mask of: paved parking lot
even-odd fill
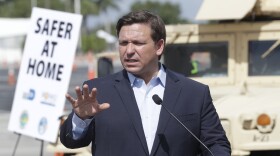
[[[12,132],[7,130],[10,113],[7,111],[0,111],[1,114],[0,119],[0,155],[3,156],[12,156],[18,137],[18,135]],[[22,135],[20,138],[15,154],[15,156],[36,156],[36,155],[40,156],[41,148],[41,141],[35,139],[30,137],[24,136]],[[53,156],[54,154],[46,150],[47,142],[44,142],[43,152],[43,156]]]

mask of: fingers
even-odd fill
[[[77,107],[76,100],[68,94],[65,95],[67,100],[71,103],[72,107],[75,108]]]
[[[97,90],[96,88],[93,88],[90,94],[91,101],[92,99],[97,107],[97,110],[100,110],[98,112],[108,109],[110,106],[110,104],[108,103],[98,104],[98,102],[96,98]]]
[[[73,98],[73,97],[68,94],[66,94],[66,97],[68,101],[72,104],[73,108],[74,108],[78,107],[79,103],[83,102],[81,101],[94,100],[92,101],[97,102],[96,99],[96,88],[93,88],[90,94],[89,92],[89,88],[87,84],[85,84],[84,83],[83,88],[82,92],[79,86],[77,86],[75,87],[76,97],[77,95],[77,100]],[[90,99],[91,98],[93,99]]]
[[[91,117],[92,116],[95,115],[95,114],[107,109],[110,107],[110,104],[108,103],[99,104],[96,98],[97,93],[97,89],[95,88],[93,88],[89,95],[89,90],[87,85],[84,85],[83,88],[83,95],[82,92],[78,86],[75,89],[77,95],[77,99],[75,99],[71,96],[68,94],[65,95],[67,99],[71,104],[77,115],[82,118],[83,118],[85,114],[87,117],[89,113]]]
[[[88,86],[89,85],[85,84],[83,86],[83,92],[81,91],[79,86],[76,87],[75,90],[77,97],[78,100],[87,99],[89,98],[89,91]]]
[[[95,88],[93,88],[91,92],[90,96],[93,101],[96,101],[96,97],[97,89]]]
[[[82,101],[84,99],[88,99],[90,97],[89,93],[89,89],[87,84],[84,84],[83,86],[83,90],[82,92],[79,86],[77,86],[75,87],[75,91],[77,96],[77,100],[80,101]],[[70,102],[72,102],[72,99],[74,98],[70,99]],[[69,99],[70,97],[69,96],[71,95],[68,95]]]
[[[83,98],[82,93],[82,91],[81,91],[79,86],[77,86],[76,85],[75,90],[77,97],[77,98],[80,102]]]
[[[89,89],[87,84],[84,84],[83,87],[83,93],[84,99],[88,99],[89,97]]]

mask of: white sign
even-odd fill
[[[30,136],[39,139],[51,142],[55,142],[57,137],[60,122],[59,118],[63,113],[65,101],[65,95],[68,89],[77,43],[79,36],[80,28],[82,19],[82,15],[68,13],[57,11],[38,8],[33,8],[30,24],[20,68],[16,89],[8,129],[11,131]]]

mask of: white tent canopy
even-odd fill
[[[256,3],[257,0],[204,0],[204,1],[200,8],[196,17],[197,20],[237,20],[241,19],[247,15],[252,9]]]
[[[18,18],[0,18],[0,38],[16,36],[26,35],[27,34],[30,21],[30,19]]]

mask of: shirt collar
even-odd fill
[[[165,87],[166,81],[166,73],[165,69],[164,69],[162,64],[160,64],[160,68],[158,73],[156,77],[158,78],[162,86]],[[132,74],[128,72],[127,71],[128,75],[128,76],[131,86],[134,86],[135,82],[135,80],[138,78]]]

